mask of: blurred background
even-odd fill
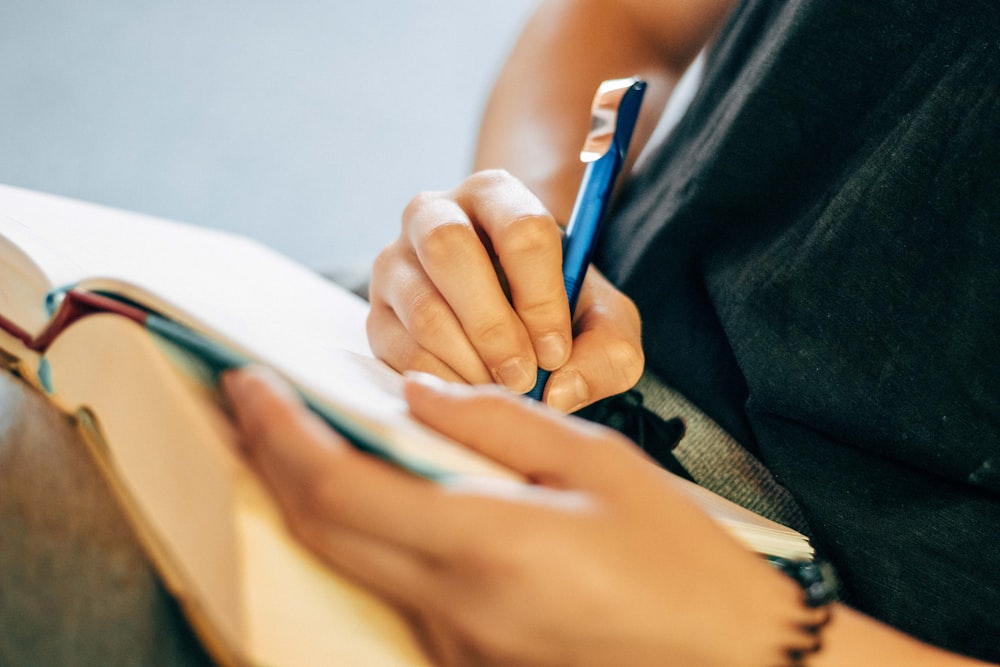
[[[493,79],[535,3],[531,0],[483,3],[464,0],[338,2],[334,0],[174,0],[170,2],[147,0],[8,0],[0,4],[0,182],[247,234],[316,269],[325,271],[366,267],[380,248],[396,236],[401,209],[417,191],[452,187],[468,172],[480,112]]]

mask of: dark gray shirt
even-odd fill
[[[691,399],[761,458],[802,504],[820,549],[836,563],[851,604],[920,638],[957,651],[1000,662],[1000,208],[1000,5],[994,0],[885,1],[821,0],[751,0],[742,4],[719,37],[707,64],[704,81],[687,114],[643,173],[629,181],[606,228],[596,263],[637,302],[643,316],[648,366]]]

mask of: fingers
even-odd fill
[[[443,306],[448,306],[494,380],[516,391],[528,391],[535,372],[536,360],[526,328],[509,302],[497,275],[490,255],[465,211],[449,197],[426,197],[419,205],[413,206],[405,222],[405,230],[430,283],[443,300],[428,299],[426,295],[415,303],[411,301],[401,319],[417,340],[430,350],[435,347],[423,342],[429,338],[439,338],[442,344],[450,344],[439,324],[443,318]]]
[[[288,517],[288,523],[293,533],[303,544],[340,572],[389,601],[401,606],[411,606],[416,602],[432,598],[434,593],[430,561],[403,548],[329,522],[312,513],[304,513],[294,518]]]
[[[554,221],[537,199],[525,186],[502,171],[476,173],[452,192],[427,193],[414,199],[405,211],[402,237],[380,254],[373,271],[368,332],[373,351],[397,370],[415,370],[474,384],[499,383],[521,394],[533,387],[538,366],[554,371],[547,383],[543,401],[560,411],[569,412],[633,386],[641,374],[644,362],[638,313],[632,303],[591,267],[578,303],[575,331],[570,330],[570,316],[561,271],[561,237]]]
[[[561,275],[561,238],[557,225],[534,195],[525,186],[503,172],[485,172],[472,176],[454,191],[419,195],[405,210],[401,237],[380,255],[373,270],[371,289],[372,315],[369,321],[369,336],[374,352],[398,370],[423,369],[448,378],[450,373],[470,383],[498,382],[519,393],[533,387],[537,366],[554,369],[566,362],[572,342],[571,322]]]
[[[608,430],[579,420],[569,420],[535,402],[499,389],[471,388],[445,383],[427,375],[409,374],[405,386],[405,396],[413,415],[430,427],[541,484],[561,488],[594,488],[595,483],[610,476],[604,466],[609,460],[605,453],[626,441]]]
[[[415,284],[407,284],[406,265],[398,264],[394,274],[397,278],[393,285],[384,287],[376,281],[380,265],[385,261],[385,251],[376,262],[371,285],[373,295],[377,289],[382,298],[373,298],[366,324],[370,345],[375,356],[384,360],[399,371],[410,370],[431,373],[444,379],[479,384],[493,382],[492,377],[447,304],[436,291],[418,276],[409,278]],[[396,311],[407,313],[410,326],[404,325]]]
[[[525,187],[503,172],[484,172],[469,179],[455,191],[456,201],[467,209],[485,232],[501,265],[509,287],[513,306],[528,332],[540,366],[549,370],[559,367],[568,359],[571,343],[571,321],[561,270],[562,256],[562,238],[557,224],[538,199]]]
[[[465,527],[443,520],[441,487],[404,472],[356,450],[305,409],[287,386],[272,373],[261,368],[228,372],[223,378],[223,386],[230,401],[247,458],[270,488],[283,510],[290,525],[305,534],[311,544],[328,547],[339,543],[335,531],[347,531],[365,536],[397,550],[413,561],[404,568],[404,560],[396,559],[393,571],[399,576],[415,572],[418,559],[435,558],[449,551],[453,538]],[[339,563],[337,549],[328,548],[322,554]],[[447,514],[457,522],[463,520],[459,510]]]
[[[572,412],[598,400],[628,390],[638,381],[645,366],[641,338],[641,324],[638,312],[632,301],[611,285],[593,266],[589,268],[577,308],[576,335],[569,361],[550,376],[542,400],[551,407],[564,412]]]

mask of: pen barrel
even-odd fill
[[[564,241],[563,254],[563,279],[571,314],[575,311],[576,303],[589,265],[593,256],[600,229],[600,225],[608,206],[616,177],[623,161],[621,152],[614,144],[605,156],[587,165]]]
[[[535,386],[525,395],[540,402],[543,396],[546,384],[551,372],[547,370],[539,368],[537,371]]]
[[[574,313],[582,286],[596,246],[600,225],[612,196],[613,187],[624,160],[638,115],[646,86],[645,82],[634,78],[629,88],[620,99],[615,120],[615,131],[607,151],[594,161],[588,162],[569,221],[563,243],[563,279],[571,317]],[[551,371],[538,368],[535,385],[526,395],[541,401]],[[581,159],[588,154],[586,144]]]
[[[622,161],[620,151],[614,145],[607,155],[587,165],[563,244],[563,280],[571,315],[575,310],[587,269],[591,261],[601,222],[607,207],[614,181]],[[535,385],[526,395],[541,402],[545,387],[551,372],[540,367],[537,372]]]

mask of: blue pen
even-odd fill
[[[575,310],[580,290],[596,244],[600,224],[610,201],[616,179],[621,169],[633,132],[646,86],[645,82],[633,77],[605,81],[598,88],[592,107],[592,124],[579,158],[587,165],[563,240],[563,277],[571,315]],[[527,395],[540,401],[550,372],[539,368],[535,386]]]

